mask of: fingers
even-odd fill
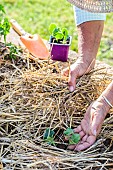
[[[82,141],[78,144],[75,146],[74,150],[76,151],[80,151],[84,150],[88,148],[92,145],[93,145],[96,139],[96,137],[94,136],[91,136],[87,137],[86,141]],[[85,136],[85,138],[86,138],[86,137]]]
[[[96,136],[92,135],[92,133],[90,133],[90,125],[89,127],[90,121],[89,122],[90,118],[89,117],[85,117],[88,119],[84,119],[81,121],[81,125],[80,125],[76,128],[74,130],[75,133],[79,133],[81,138],[81,141],[77,144],[73,145],[69,145],[68,148],[68,149],[77,151],[81,151],[86,149],[89,148],[93,143],[94,145],[95,139],[96,141]],[[94,121],[96,121],[95,118]]]
[[[76,133],[79,133],[80,135],[81,140],[82,139],[87,139],[83,137],[86,136],[85,132],[83,131],[81,125],[78,126],[78,127],[74,129],[75,134]],[[68,148],[70,150],[74,150],[76,148],[77,144],[73,144],[75,145],[69,145]]]
[[[78,132],[82,131],[82,128],[80,124],[78,127],[74,129],[75,134],[76,133],[80,133]]]
[[[75,134],[76,133],[79,133],[80,135],[81,140],[85,135],[86,135],[81,126],[80,124],[78,127],[73,130]]]
[[[72,92],[75,90],[76,82],[76,75],[72,72],[70,72],[68,82],[69,87],[69,91]]]
[[[81,125],[80,125],[76,128],[74,130],[75,133],[79,133],[81,138],[81,140],[78,144],[74,145],[70,145],[68,148],[72,150],[78,151],[82,151],[82,150],[86,149],[92,145],[96,140],[97,135],[100,133],[101,129],[105,116],[104,110],[98,106],[99,104],[96,106],[98,107],[92,107],[92,105],[90,105],[90,106],[87,110],[84,116],[84,117],[81,122]],[[95,104],[94,102],[93,104]]]
[[[69,76],[68,83],[69,87],[69,91],[72,92],[75,90],[76,83],[76,79],[78,75],[77,74],[77,69],[75,64],[71,65],[70,71],[69,68],[64,69],[62,73],[63,75],[68,76]]]
[[[86,149],[93,145],[96,140],[96,137],[94,136],[88,136],[86,140],[87,141],[83,141],[75,147],[75,151],[81,151]]]
[[[84,150],[88,148],[92,145],[93,145],[96,139],[96,137],[94,136],[85,136],[86,140],[87,141],[83,141],[83,140],[77,145],[76,146],[74,149],[76,151],[80,151]]]
[[[64,69],[62,73],[64,76],[69,76],[68,83],[69,87],[69,91],[72,92],[75,90],[76,82],[76,77],[74,73],[72,72],[69,73],[69,69]]]
[[[82,148],[85,148],[84,146],[82,146],[84,143],[88,143],[86,142],[87,137],[89,137],[86,134],[83,138],[78,144],[70,145],[68,147],[69,150],[75,150],[75,151],[79,151],[82,150]],[[87,146],[86,144],[84,145]],[[84,139],[84,141],[83,140]],[[81,148],[81,149],[80,149]],[[80,149],[80,150],[79,150]]]
[[[96,136],[98,135],[101,129],[102,124],[104,120],[104,116],[101,112],[99,113],[94,112],[96,113],[93,115],[93,120],[90,121],[92,121],[91,124],[91,130],[93,135]]]
[[[62,74],[63,75],[68,77],[69,75],[69,68],[65,68],[67,69],[63,69]]]
[[[90,129],[89,128],[89,124],[87,120],[83,119],[82,118],[81,125],[81,126],[83,130],[86,134],[89,134]]]
[[[85,142],[87,140],[88,136],[87,134],[83,136],[82,141]]]
[[[75,150],[76,146],[76,144],[74,145],[69,145],[67,149],[71,150]]]
[[[69,145],[68,148],[69,150],[80,151],[84,150],[88,148],[92,145],[93,145],[96,140],[96,137],[94,136],[90,136],[86,135],[82,138],[82,142],[81,140],[78,144],[73,145]]]

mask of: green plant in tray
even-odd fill
[[[54,41],[59,42],[63,44],[65,44],[67,41],[69,37],[69,34],[67,28],[63,28],[57,27],[57,25],[53,23],[51,23],[49,27],[49,31],[51,35],[54,40]]]

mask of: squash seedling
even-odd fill
[[[80,135],[76,133],[74,133],[73,129],[69,128],[67,128],[64,132],[64,137],[65,135],[66,139],[70,140],[69,141],[70,146],[72,144],[77,144],[80,140]]]
[[[53,23],[52,24],[51,23],[49,27],[49,31],[51,35],[51,37],[54,39],[52,40],[55,44],[55,42],[58,43],[65,44],[69,42],[69,34],[67,28],[62,28],[62,30],[59,26],[58,28],[57,25]]]
[[[3,6],[0,4],[0,40],[2,36],[4,37],[4,41],[6,44],[6,35],[9,33],[10,29],[10,24],[8,19],[5,15],[5,11]]]
[[[6,49],[8,49],[8,55],[5,56],[4,59],[12,59],[10,60],[15,59],[16,59],[16,58],[19,53],[20,51],[21,53],[21,50],[13,44],[11,42],[9,43],[6,42],[6,37],[7,35],[10,31],[10,23],[7,17],[6,18],[6,13],[4,8],[0,3],[0,41],[2,39],[2,35],[3,36],[5,47],[6,45]]]
[[[16,60],[17,56],[21,53],[21,49],[20,49],[16,46],[10,42],[11,43],[7,43],[6,45],[10,51],[8,59],[12,59],[11,60],[13,59]]]
[[[55,145],[54,136],[55,132],[49,128],[47,128],[44,132],[43,137],[44,141],[48,143],[50,145]]]
[[[80,135],[76,133],[74,133],[73,129],[69,128],[67,128],[64,132],[64,136],[65,136],[68,141],[69,139],[69,143],[70,145],[73,144],[77,144],[80,140]],[[43,137],[44,141],[48,143],[50,145],[55,145],[54,136],[55,132],[49,128],[47,128],[44,132]]]
[[[71,45],[71,41],[72,37],[70,36],[69,35],[67,28],[63,28],[57,27],[57,25],[53,23],[51,25],[50,23],[49,29],[50,35],[50,39],[49,44],[50,42],[50,48],[51,58],[52,60],[63,61],[63,62],[67,61],[68,57],[69,46]]]

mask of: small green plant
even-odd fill
[[[74,133],[73,129],[69,128],[67,128],[64,132],[64,136],[69,140],[69,144],[77,144],[80,140],[80,136],[81,135]]]
[[[62,28],[62,30],[59,26],[58,28],[57,25],[53,23],[51,23],[49,27],[49,31],[51,35],[56,42],[59,42],[65,44],[67,41],[69,37],[69,34],[67,28]]]
[[[80,135],[79,134],[75,134],[73,130],[74,129],[68,128],[64,131],[64,136],[67,137],[65,138],[69,140],[69,144],[77,144],[80,140]],[[50,145],[55,145],[54,136],[55,132],[49,128],[47,128],[44,132],[43,137],[44,141],[48,143]]]
[[[15,61],[18,55],[21,51],[19,48],[10,42],[11,43],[7,43],[6,45],[8,48],[10,52],[9,55],[9,59],[14,59]]]
[[[54,136],[55,132],[49,128],[47,128],[44,132],[43,137],[44,141],[48,143],[50,145],[55,145]]]
[[[6,37],[7,35],[10,31],[10,24],[8,18],[6,16],[5,10],[3,6],[0,4],[0,41],[2,37],[3,36],[5,44],[5,45],[9,50],[9,52],[8,57],[5,58],[12,59],[16,59],[16,57],[20,51],[20,49],[13,44],[11,43],[6,43]]]
[[[6,44],[6,35],[9,33],[10,29],[10,24],[7,17],[5,16],[5,12],[4,8],[0,3],[0,40],[3,35],[4,39],[4,40]]]

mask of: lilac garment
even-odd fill
[[[73,5],[75,18],[76,25],[79,25],[85,22],[95,20],[106,20],[106,14],[104,13],[94,13],[83,10],[80,9],[74,6]]]

